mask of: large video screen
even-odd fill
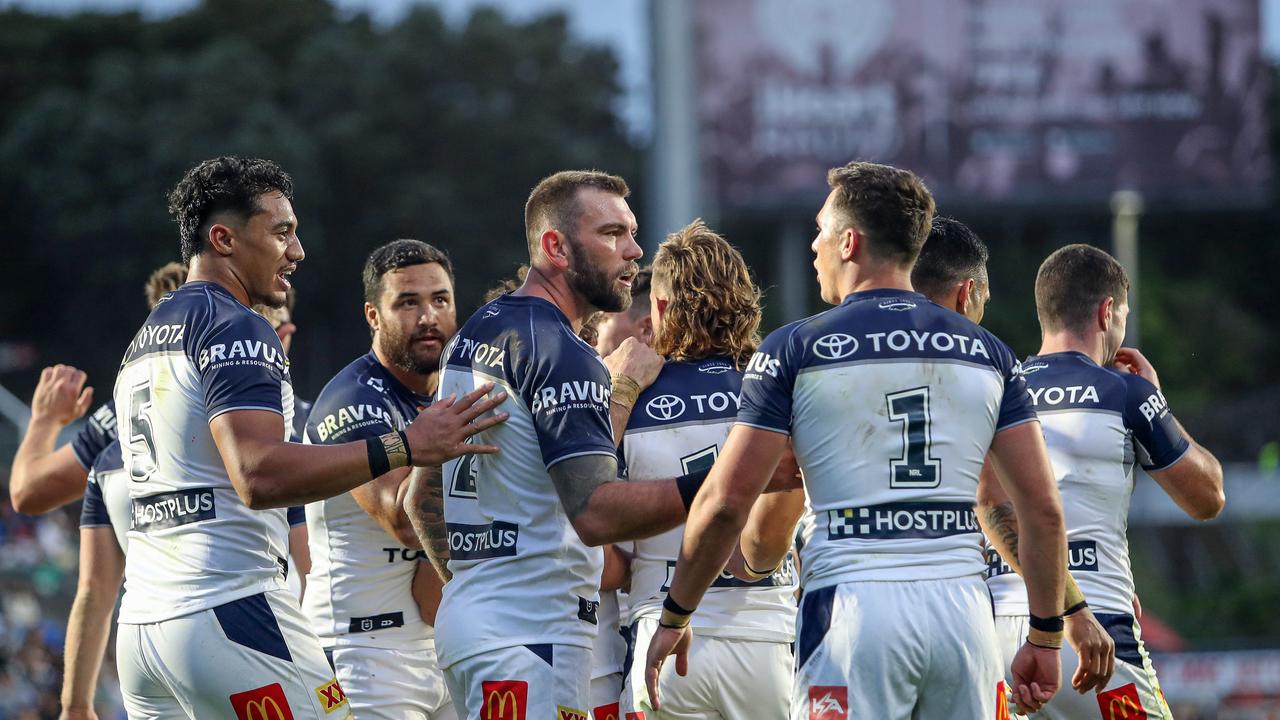
[[[1248,201],[1261,196],[1269,175],[1265,105],[1268,70],[1261,58],[1258,0],[702,0],[695,4],[698,116],[705,182],[711,195],[730,208],[814,205],[814,192],[825,191],[825,169],[857,158],[890,163],[918,171],[940,197],[959,202],[1088,202],[1106,199],[1115,189],[1135,189],[1156,200]]]

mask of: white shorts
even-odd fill
[[[469,720],[517,720],[547,718],[559,720],[590,720],[590,696],[591,648],[567,645],[540,644],[532,646],[521,645],[487,652],[467,658],[442,669],[458,715]]]
[[[426,647],[411,651],[396,649],[346,646],[334,648],[328,651],[340,683],[346,692],[353,713],[362,720],[458,720],[442,674],[438,666],[433,641],[427,641]]]
[[[700,635],[695,631],[688,659],[688,675],[681,677],[676,673],[674,659],[665,663],[659,681],[663,709],[655,712],[649,701],[645,680],[646,660],[650,642],[658,627],[654,619],[641,619],[631,626],[635,635],[634,660],[630,665],[623,688],[622,709],[625,713],[644,713],[645,720],[678,719],[682,720],[751,718],[755,720],[785,720],[788,715],[788,701],[791,695],[793,657],[790,644],[782,642],[737,640]]]
[[[830,720],[865,717],[887,720],[919,720],[996,717],[997,698],[1003,689],[989,593],[980,576],[951,579],[898,582],[855,581],[804,592],[798,624],[797,669],[791,701],[791,718],[801,720]]]
[[[1154,668],[1142,642],[1139,623],[1129,614],[1095,613],[1095,617],[1115,642],[1116,659],[1114,673],[1103,692],[1079,694],[1070,687],[1070,680],[1078,666],[1078,656],[1072,648],[1064,646],[1061,656],[1062,672],[1061,690],[1033,717],[1046,720],[1064,720],[1137,717],[1160,718],[1171,720],[1172,716],[1163,696]],[[1004,671],[1007,676],[1014,655],[1025,641],[1029,619],[1025,616],[997,616],[995,620],[1001,651]],[[1010,711],[1017,711],[1011,702]]]
[[[215,608],[156,623],[119,625],[117,644],[118,673],[125,706],[131,720],[155,720],[221,718],[252,720],[283,718],[332,720],[351,717],[350,706],[316,638],[289,590],[276,590],[243,598]]]
[[[619,701],[622,689],[623,677],[620,672],[592,678],[590,682],[590,703],[592,720],[623,720],[620,710],[620,705]]]

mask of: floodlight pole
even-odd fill
[[[1139,272],[1139,220],[1143,211],[1143,200],[1140,193],[1130,190],[1114,191],[1111,197],[1111,208],[1113,213],[1112,234],[1112,249],[1114,255],[1126,272],[1130,280],[1129,303],[1130,310],[1124,342],[1127,346],[1137,347],[1140,342],[1140,331],[1139,308],[1140,299]]]
[[[699,183],[700,159],[696,110],[692,5],[682,0],[650,0],[650,13],[654,85],[654,128],[652,152],[652,172],[649,187],[651,202],[649,231],[642,233],[651,251],[669,233],[680,229],[697,217],[703,216],[701,190]]]

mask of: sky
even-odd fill
[[[647,38],[649,0],[428,0],[441,7],[450,20],[460,21],[466,18],[472,8],[482,5],[497,6],[510,16],[523,19],[562,9],[569,14],[572,30],[585,40],[611,46],[620,58],[622,83],[627,93],[620,111],[632,131],[640,135],[647,135],[653,121],[649,99],[651,84],[649,48]],[[178,12],[195,4],[197,0],[0,0],[0,8],[17,6],[36,11],[55,13],[66,13],[89,9],[105,11],[139,9],[148,14],[163,15]],[[334,0],[335,4],[352,12],[365,11],[379,21],[392,22],[410,6],[425,0]],[[1261,0],[1263,47],[1269,58],[1280,59],[1280,0]]]

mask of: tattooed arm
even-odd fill
[[[1066,617],[1066,639],[1079,655],[1078,669],[1072,679],[1072,687],[1081,693],[1091,689],[1104,689],[1114,671],[1114,642],[1097,621],[1090,609],[1086,607]],[[1009,567],[1021,575],[1022,571],[1018,555],[1019,536],[1018,523],[1013,504],[1003,491],[989,459],[984,464],[980,478],[977,499],[977,517],[986,537]],[[1068,571],[1065,575],[1064,611],[1074,607],[1085,599],[1074,579]]]
[[[414,468],[409,476],[409,487],[405,497],[405,510],[416,533],[432,565],[442,581],[447,582],[453,577],[447,566],[450,554],[444,515],[442,474],[440,466]]]

